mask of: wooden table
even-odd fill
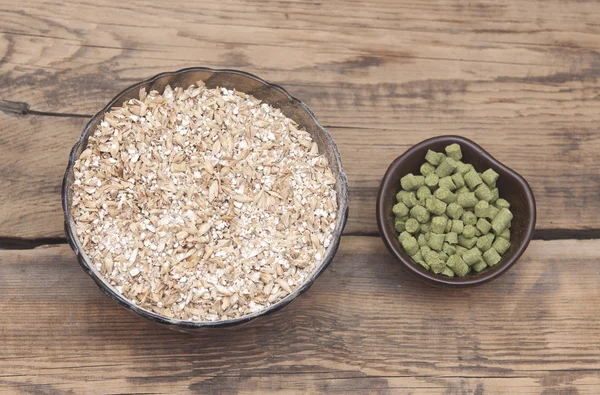
[[[41,394],[84,393],[216,393],[317,392],[485,394],[599,394],[600,386],[600,3],[592,1],[538,0],[436,1],[394,0],[300,2],[224,0],[217,2],[79,1],[69,5],[58,2],[0,0],[0,243],[5,250],[0,251],[0,392]],[[88,119],[125,86],[159,73],[191,66],[242,69],[281,85],[310,106],[338,143],[350,183],[350,218],[335,261],[306,294],[284,310],[249,327],[192,336],[175,333],[145,321],[120,308],[100,292],[78,265],[64,238],[59,190],[69,151]],[[409,147],[427,137],[455,133],[472,139],[529,180],[538,201],[538,222],[534,240],[520,262],[499,280],[477,288],[453,291],[431,288],[409,278],[387,252],[378,234],[374,214],[378,184],[389,163]]]

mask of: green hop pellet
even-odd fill
[[[499,236],[498,234],[498,237],[503,238],[507,240],[510,240],[510,231],[507,227]]]
[[[501,260],[501,256],[498,253],[494,248],[489,249],[483,253],[483,258],[486,263],[489,267],[495,266]]]
[[[405,191],[402,188],[396,195],[396,202],[402,202],[402,198],[409,192]]]
[[[458,188],[454,193],[457,195],[465,193],[469,193],[470,191],[468,187],[466,186],[465,186]]]
[[[464,212],[464,211],[463,207],[456,203],[451,203],[447,206],[446,213],[450,218],[455,219],[460,219],[460,218]]]
[[[445,230],[447,219],[441,216],[436,216],[432,218],[430,230],[435,233],[439,234],[443,234]]]
[[[399,242],[402,243],[403,240],[410,237],[414,237],[411,234],[405,231],[404,231],[400,233],[398,237]]]
[[[488,202],[491,204],[496,202],[499,198],[499,192],[498,188],[494,188],[490,191],[492,191],[492,199]]]
[[[446,218],[447,220],[445,229],[445,233],[447,233],[451,232],[452,224],[452,219]]]
[[[430,250],[423,252],[423,250],[422,249],[422,254],[426,263],[430,265],[430,266],[440,261],[439,257],[437,252]]]
[[[426,209],[431,213],[439,216],[440,215],[444,214],[447,207],[447,204],[440,200],[435,197],[431,197],[426,200]]]
[[[400,202],[400,203],[395,204],[392,209],[393,212],[396,216],[401,217],[402,217],[408,214],[409,213],[409,209],[404,203]]]
[[[425,185],[425,177],[421,175],[417,176],[415,176],[413,180],[414,184],[414,189],[417,190]]]
[[[425,246],[421,246],[420,251],[425,260],[428,253],[432,251],[430,247],[427,245],[423,245]]]
[[[505,208],[507,209],[510,208],[510,203],[504,199],[500,198],[498,199],[497,199],[495,203],[496,207],[500,209]]]
[[[415,176],[411,173],[409,173],[400,179],[401,186],[403,190],[408,191],[409,191],[413,190],[416,183],[414,179]]]
[[[451,176],[451,178],[453,182],[457,189],[459,189],[463,187],[465,187],[465,183],[464,178],[460,173],[457,172]]]
[[[476,169],[471,169],[468,173],[464,175],[464,179],[466,184],[469,188],[469,189],[473,190],[479,185],[483,182],[480,176],[475,170]]]
[[[510,246],[510,242],[507,240],[503,238],[496,238],[496,239],[492,245],[492,248],[496,250],[500,255],[502,255],[507,251]]]
[[[482,183],[476,188],[474,193],[478,199],[488,202],[492,199],[493,195],[492,191],[490,189],[486,184]]]
[[[402,202],[402,200],[403,196],[409,193],[409,192],[402,190],[400,190],[396,195],[396,201],[398,202]]]
[[[448,268],[450,268],[456,275],[460,277],[464,277],[469,271],[469,267],[460,256],[455,254],[456,255],[451,255],[448,259],[446,263]]]
[[[428,211],[425,207],[418,205],[417,205],[410,209],[410,216],[415,219],[420,223],[423,224],[429,221],[430,217],[430,215]]]
[[[453,193],[448,189],[440,186],[434,193],[433,196],[447,204],[455,202],[457,198],[455,194]]]
[[[424,180],[426,179],[422,176],[415,176],[411,173],[410,173],[405,176],[401,178],[401,186],[405,191],[409,191],[416,190],[422,186],[424,185]]]
[[[462,236],[466,238],[471,238],[475,237],[475,228],[473,225],[467,224],[469,225],[465,225],[462,234]]]
[[[488,214],[487,219],[488,217],[491,221],[497,215],[500,210],[494,206],[492,205],[490,205],[488,209]]]
[[[475,237],[479,237],[483,235],[479,229],[477,229],[476,225],[475,228]]]
[[[476,245],[477,241],[477,237],[467,238],[462,235],[458,235],[458,244],[468,249],[472,248]]]
[[[456,254],[460,256],[465,252],[469,250],[468,249],[460,245],[457,245],[455,246],[456,250]]]
[[[432,271],[437,274],[444,270],[445,266],[444,262],[440,259],[436,252],[434,257],[433,253],[434,254],[432,251],[426,258],[425,256],[426,262],[429,266],[430,266]]]
[[[465,211],[461,217],[461,219],[464,223],[466,225],[476,225],[478,219],[477,218],[474,213],[469,211]]]
[[[395,218],[394,222],[394,226],[397,232],[401,233],[402,232],[405,230],[405,221],[403,221],[399,218]]]
[[[431,190],[426,186],[425,186],[418,188],[416,195],[418,199],[425,199],[428,197],[432,196]]]
[[[488,169],[482,173],[481,177],[484,182],[491,188],[494,188],[499,177],[499,174],[492,169]]]
[[[417,233],[420,227],[419,223],[416,219],[412,218],[408,220],[407,220],[404,226],[406,231],[412,234]]]
[[[401,202],[405,204],[409,209],[415,206],[418,202],[416,196],[414,192],[409,192],[402,196],[401,201]]]
[[[458,234],[455,232],[447,232],[445,236],[445,241],[448,243],[453,245],[458,243]]]
[[[439,177],[434,173],[431,174],[425,177],[425,185],[431,189],[432,189],[436,188],[439,182]]]
[[[455,170],[457,165],[455,160],[449,157],[445,157],[438,166],[435,171],[436,176],[437,175],[441,178],[452,175]]]
[[[482,261],[482,254],[480,250],[476,248],[472,248],[462,254],[462,258],[465,263],[470,266],[474,265]]]
[[[429,175],[430,174],[434,173],[435,169],[435,166],[427,162],[422,165],[421,164],[420,171],[421,175],[425,176],[425,177]]]
[[[474,213],[477,217],[482,218],[483,218],[487,217],[489,208],[489,204],[485,201],[482,200],[477,203],[474,208]]]
[[[454,161],[458,161],[462,159],[462,153],[461,148],[459,144],[454,143],[446,147],[445,148],[446,156],[452,158]]]
[[[442,161],[445,157],[445,155],[441,153],[430,150],[428,150],[427,154],[426,152],[425,160],[434,166],[438,166]]]
[[[419,234],[418,238],[417,239],[418,243],[420,247],[425,246],[427,243],[426,239],[424,234]]]
[[[512,213],[506,208],[501,208],[499,212],[491,222],[492,229],[496,235],[500,234],[506,229],[507,229],[513,217]]]
[[[412,255],[416,254],[419,249],[419,246],[417,241],[414,237],[410,236],[411,237],[405,237],[401,242],[402,247],[403,247],[408,254],[412,256]]]
[[[447,242],[444,242],[442,250],[445,253],[449,256],[454,254],[456,253],[456,249],[455,246]]]
[[[424,261],[422,254],[419,248],[416,253],[412,255],[411,256],[412,259],[418,262],[419,261]]]
[[[478,273],[486,269],[487,268],[487,264],[482,259],[482,261],[472,266],[473,270]]]
[[[445,267],[443,271],[440,274],[444,275],[448,277],[454,277],[455,274],[454,273],[450,268],[446,267]]]
[[[430,266],[423,260],[418,261],[416,262],[421,265],[424,269],[428,271],[430,270]]]
[[[441,251],[442,250],[445,236],[442,234],[430,233],[430,236],[428,242],[428,246],[433,250],[437,251]]]
[[[462,220],[456,220],[456,219],[452,221],[452,225],[451,232],[457,233],[458,235],[462,234],[462,233],[464,229],[464,224]]]
[[[483,218],[479,218],[477,222],[476,227],[481,233],[483,235],[484,235],[488,234],[491,228],[491,224],[485,219]]]
[[[440,188],[444,188],[450,190],[448,191],[453,191],[457,188],[451,176],[447,176],[447,177],[440,178],[438,184]]]
[[[447,254],[443,251],[442,251],[438,253],[438,255],[440,259],[441,260],[445,263],[448,258],[448,254]]]
[[[470,192],[466,193],[458,193],[456,202],[464,208],[473,208],[479,201],[473,192]]]
[[[494,240],[495,236],[491,233],[487,233],[489,234],[479,237],[476,246],[477,248],[482,251],[486,251],[490,249]]]
[[[473,169],[473,166],[469,164],[466,164],[460,161],[455,162],[457,163],[456,172],[464,176],[466,174],[472,169]]]
[[[421,232],[427,233],[431,230],[430,229],[431,221],[424,223],[421,224]]]
[[[447,268],[444,262],[440,259],[438,259],[438,261],[430,266],[433,272],[437,274],[443,273],[444,270],[447,269]]]

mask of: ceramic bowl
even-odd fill
[[[473,141],[459,136],[441,136],[426,140],[412,147],[392,162],[382,180],[377,200],[377,218],[379,230],[385,244],[391,253],[404,267],[409,273],[430,284],[448,287],[463,287],[480,285],[499,277],[515,264],[526,249],[532,237],[536,221],[536,207],[534,195],[530,187],[523,177],[497,160]],[[514,216],[511,228],[511,245],[497,265],[477,274],[469,274],[464,277],[449,277],[428,271],[413,261],[398,242],[398,233],[394,227],[394,215],[391,210],[396,201],[395,196],[400,188],[400,178],[409,173],[420,174],[420,167],[425,161],[425,156],[428,150],[443,152],[445,147],[456,142],[461,146],[464,162],[472,164],[480,173],[491,167],[500,175],[497,184],[501,197],[507,200],[511,205],[510,209]]]

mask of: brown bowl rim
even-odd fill
[[[410,274],[430,284],[445,287],[469,287],[483,284],[499,277],[512,267],[519,259],[527,248],[532,238],[536,222],[536,204],[533,192],[526,180],[518,173],[496,159],[478,144],[467,138],[455,135],[446,135],[429,138],[413,146],[393,161],[388,168],[381,182],[376,204],[376,213],[379,231],[384,243],[393,256],[402,263],[403,267],[407,269]],[[437,275],[422,268],[410,258],[406,252],[402,249],[397,241],[397,236],[385,224],[387,220],[387,213],[383,212],[384,199],[385,191],[395,186],[396,182],[390,178],[392,173],[417,151],[437,143],[447,144],[458,143],[469,147],[469,149],[475,151],[491,164],[507,173],[511,174],[524,192],[526,208],[529,218],[523,239],[520,243],[514,255],[509,259],[501,263],[493,270],[486,270],[482,274],[460,278]]]
[[[255,319],[275,312],[285,307],[310,288],[315,281],[331,263],[339,247],[342,235],[348,216],[348,181],[342,165],[341,156],[334,140],[327,130],[318,120],[310,108],[304,103],[290,94],[282,87],[276,84],[270,83],[250,73],[231,69],[216,69],[205,67],[190,67],[171,72],[164,72],[129,86],[122,90],[88,121],[81,134],[70,152],[68,164],[62,181],[61,196],[64,218],[65,233],[69,244],[75,254],[80,265],[102,291],[121,306],[152,322],[164,325],[172,329],[186,331],[207,328],[222,328],[241,325]],[[304,110],[330,144],[339,168],[338,176],[342,192],[339,197],[338,222],[328,252],[320,264],[299,288],[278,302],[258,312],[232,319],[216,321],[192,321],[172,319],[137,306],[119,293],[99,275],[95,271],[80,245],[74,227],[74,221],[69,211],[68,190],[70,186],[70,174],[73,170],[77,155],[78,148],[83,144],[94,122],[117,103],[124,96],[133,90],[138,90],[142,86],[155,83],[157,80],[183,74],[189,72],[208,72],[216,74],[234,74],[243,76],[256,81],[268,88],[276,90],[284,94],[290,102]]]

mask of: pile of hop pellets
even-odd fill
[[[462,152],[459,144],[452,144],[445,148],[446,154],[429,150],[425,157],[426,162],[420,167],[420,175],[408,174],[401,178],[401,190],[396,194],[397,203],[392,207],[395,218],[395,229],[399,232],[398,241],[414,261],[429,271],[451,277],[455,275],[462,277],[474,271],[478,273],[497,264],[510,245],[510,227],[513,216],[508,202],[500,197],[496,182],[499,176],[492,168],[479,174],[473,166],[462,162]]]

